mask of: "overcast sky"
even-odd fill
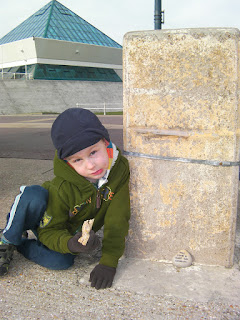
[[[59,2],[93,25],[119,43],[122,44],[124,34],[130,31],[141,30],[150,30],[154,29],[154,8],[155,0],[81,0],[59,0]],[[165,22],[162,27],[164,29],[189,28],[202,27],[229,27],[240,28],[240,0],[162,0],[162,8],[165,12]],[[50,1],[51,0],[1,0],[0,15],[0,39],[2,37]]]

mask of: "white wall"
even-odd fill
[[[4,66],[4,68],[16,66],[34,64],[38,63],[47,64],[67,65],[76,66],[82,66],[117,69],[122,71],[122,49],[73,42],[50,39],[38,38],[29,38],[5,44],[0,46],[0,69]]]

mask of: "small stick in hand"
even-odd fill
[[[83,225],[82,226],[82,235],[78,240],[81,244],[85,246],[86,245],[88,241],[90,236],[90,232],[92,228],[94,220],[95,219],[90,219],[92,220],[88,220],[84,221]]]

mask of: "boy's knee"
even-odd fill
[[[29,204],[31,212],[36,210],[41,212],[45,210],[47,206],[48,198],[48,191],[42,187],[37,185],[32,185],[34,186],[29,186],[25,188],[24,193],[25,198]]]
[[[36,198],[41,200],[46,201],[48,200],[48,191],[44,188],[41,186],[37,185],[33,185],[31,186],[27,186],[24,191],[24,193],[32,199]]]

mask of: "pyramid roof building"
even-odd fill
[[[121,45],[116,42],[112,39],[66,7],[57,1],[53,0],[47,4],[23,22],[3,37],[0,40],[0,44],[2,44],[24,39],[34,37],[44,38],[77,42],[110,47],[121,48]]]
[[[108,81],[121,81],[122,59],[122,46],[56,0],[52,0],[31,16],[3,37],[0,40],[0,68],[6,72],[25,73],[31,73],[31,78],[36,79],[44,79],[65,80],[67,75],[69,80],[85,80]]]

